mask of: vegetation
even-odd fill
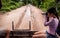
[[[18,8],[25,5],[29,4],[29,3],[43,10],[43,11],[47,11],[48,8],[53,7],[57,7],[57,10],[59,14],[60,15],[59,11],[60,13],[60,3],[56,3],[56,1],[54,0],[2,0],[2,6],[1,11],[10,11],[14,9]]]
[[[2,6],[1,11],[10,11],[17,8],[22,6],[23,4],[23,2],[21,2],[18,0],[2,0]]]

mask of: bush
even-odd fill
[[[1,8],[1,11],[10,11],[12,10],[8,7],[5,7]]]
[[[21,0],[2,0],[2,8],[0,10],[3,11],[10,11],[17,8],[22,6],[24,3],[22,2],[18,2]]]
[[[56,6],[55,3],[56,5],[55,0],[2,0],[2,9],[0,10],[5,11],[10,11],[14,9],[18,8],[22,6],[30,3],[31,4],[43,10],[43,11],[47,11],[47,9],[51,7],[55,7]],[[59,3],[57,9],[58,7],[58,14],[60,15],[59,11],[60,13],[60,5]]]

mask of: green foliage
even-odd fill
[[[52,7],[56,7],[56,1],[54,0],[2,0],[2,2],[3,8],[2,6],[1,11],[10,11],[17,8],[21,7],[21,6],[29,4],[29,3],[43,10],[43,11],[47,11],[48,8]],[[57,10],[59,14],[60,15],[59,11],[60,13],[60,3],[58,4],[57,5],[58,10]]]
[[[21,1],[19,0],[13,0],[11,1],[17,2]]]
[[[22,6],[23,4],[24,3],[19,1],[21,0],[2,0],[2,5],[3,5],[1,9],[1,11],[10,11],[17,8]]]
[[[60,3],[57,5],[58,9],[59,17],[60,15]]]
[[[40,8],[41,8],[45,11],[49,8],[54,6],[55,5],[55,1],[53,0],[45,0],[45,1],[41,3]]]

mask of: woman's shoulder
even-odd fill
[[[52,19],[56,22],[58,22],[60,21],[56,18]]]

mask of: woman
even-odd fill
[[[49,9],[48,8],[46,16],[46,20],[44,24],[45,26],[49,26],[49,28],[46,32],[47,36],[47,38],[58,38],[56,34],[56,31],[59,21],[58,15],[56,9],[53,7]],[[47,19],[47,17],[48,17],[48,18]],[[48,19],[50,20],[47,20]]]
[[[36,32],[34,36],[33,34],[33,38],[36,37],[40,37],[41,34],[43,34],[44,38],[45,36],[44,35],[46,34],[46,38],[58,38],[56,34],[56,30],[59,22],[59,18],[56,10],[53,6],[52,8],[48,9],[46,13],[46,17],[44,25],[47,26],[49,26],[49,28],[46,32],[46,33],[44,31],[40,32]],[[39,35],[39,36],[35,36],[35,35]]]

